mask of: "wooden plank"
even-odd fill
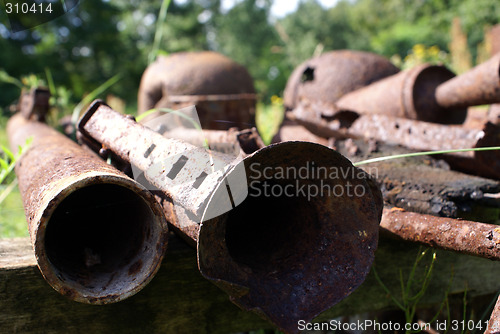
[[[253,313],[243,311],[228,301],[227,295],[202,277],[197,270],[195,251],[176,237],[172,235],[164,263],[153,281],[136,295],[119,303],[101,306],[81,304],[67,299],[52,289],[43,279],[35,263],[28,239],[12,239],[0,240],[0,333],[231,333],[272,327]],[[466,289],[469,297],[489,294],[500,290],[500,264],[487,260],[438,250],[434,273],[427,293],[423,300],[424,304],[435,304],[441,302],[453,271],[455,276],[449,290],[453,293],[461,293]],[[419,250],[419,246],[392,240],[382,239],[376,254],[376,268],[383,282],[393,291],[399,291],[399,269],[408,274]],[[363,285],[346,299],[320,316],[317,320],[325,320],[344,315],[394,308],[389,297],[370,273]]]

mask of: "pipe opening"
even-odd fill
[[[316,248],[320,241],[320,226],[318,214],[314,204],[315,198],[308,202],[305,198],[282,196],[254,196],[250,193],[244,202],[229,212],[226,228],[226,243],[230,256],[238,263],[248,266],[255,272],[274,272],[283,273],[300,263],[307,263],[311,250]],[[267,183],[268,189],[283,189],[287,185]],[[259,183],[260,191],[264,193],[264,183]],[[254,183],[253,190],[257,189]]]
[[[47,258],[62,284],[77,291],[65,290],[64,294],[78,293],[85,297],[105,299],[128,293],[135,290],[152,276],[158,260],[162,255],[157,247],[162,241],[161,223],[142,196],[126,187],[114,184],[95,184],[78,189],[62,200],[56,208],[47,224],[45,235],[45,250]],[[99,301],[87,300],[92,303],[99,303]]]

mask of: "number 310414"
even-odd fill
[[[15,4],[7,2],[6,4],[6,14],[33,14],[52,13],[52,4],[50,3],[45,4],[41,3],[37,4],[35,3],[31,4],[27,3],[15,3]]]

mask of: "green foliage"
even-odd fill
[[[399,270],[399,277],[401,289],[399,294],[390,291],[377,274],[376,267],[373,267],[373,272],[376,279],[380,285],[392,300],[396,306],[404,312],[406,323],[412,323],[416,320],[414,318],[420,301],[424,296],[428,289],[436,259],[436,252],[433,251],[430,263],[426,265],[422,276],[420,278],[417,274],[419,267],[426,256],[426,255],[429,250],[419,251],[419,252],[411,269],[406,278],[402,270]],[[428,323],[433,323],[437,318],[447,301],[448,295],[448,291],[445,291],[443,302],[439,310],[433,319]],[[406,330],[406,333],[414,333],[416,332]]]

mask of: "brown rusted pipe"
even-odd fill
[[[16,150],[19,145],[23,146],[29,137],[33,138],[32,143],[17,163],[15,169],[29,227],[30,236],[39,268],[47,282],[60,293],[76,301],[93,304],[104,304],[120,301],[136,293],[150,281],[158,269],[167,244],[167,225],[163,212],[150,193],[144,187],[101,160],[92,153],[84,151],[81,147],[45,124],[27,120],[20,114],[16,114],[8,121],[7,130],[11,148]]]
[[[291,142],[264,147],[246,158],[233,161],[229,158],[162,135],[136,123],[99,102],[95,102],[79,122],[79,129],[83,135],[92,138],[140,169],[145,179],[153,185],[158,198],[175,229],[186,239],[197,245],[199,270],[204,276],[229,294],[232,301],[244,309],[254,311],[289,334],[298,332],[297,323],[299,319],[310,320],[342,299],[362,283],[370,269],[377,244],[379,221],[382,210],[382,198],[379,190],[363,171],[356,168],[343,156],[324,146],[305,142]],[[335,187],[346,190],[350,185],[364,191],[362,196],[319,194],[310,196],[296,192],[300,187]],[[315,174],[319,167],[346,173],[342,176]],[[283,189],[288,186],[289,194],[279,194],[265,189]],[[310,175],[292,175],[299,170]],[[213,171],[210,166],[218,164],[220,169]]]
[[[500,261],[500,227],[495,225],[450,218],[439,217],[412,212],[408,212],[398,208],[388,209],[384,208],[380,226],[381,230],[381,234],[395,236],[403,240],[423,244],[428,246]]]
[[[303,125],[316,135],[327,138],[332,137],[373,139],[392,144],[401,145],[407,148],[422,151],[433,151],[463,149],[481,147],[500,146],[500,128],[494,124],[488,123],[480,130],[449,126],[376,114],[361,115],[350,124],[343,128],[337,120],[327,122],[320,117],[322,113],[330,114],[334,107],[324,104],[302,101],[299,107],[287,115]],[[469,152],[453,153],[442,155],[454,168],[470,173],[500,180],[500,151],[487,151],[485,152]]]
[[[496,125],[500,125],[500,104],[494,104],[492,105],[491,105],[488,111],[488,121]]]
[[[464,122],[468,110],[462,106],[457,106],[444,107],[438,104],[435,97],[436,88],[456,76],[444,66],[423,64],[391,76],[345,95],[336,102],[337,109],[352,111],[362,114],[381,114],[404,118],[420,120],[430,122],[448,124],[460,124]]]
[[[489,319],[487,328],[484,334],[500,334],[500,296],[499,296],[493,310]]]
[[[265,146],[255,127],[254,128],[239,130],[236,128],[231,128],[228,130],[201,130],[193,129],[180,128],[167,131],[163,133],[164,137],[178,139],[196,146],[199,147],[204,147],[206,144],[212,150],[222,153],[230,154],[234,156],[241,154],[245,156]],[[160,132],[158,130],[153,128],[156,132]]]
[[[462,108],[470,106],[496,103],[500,103],[500,52],[487,61],[475,67],[469,71],[454,78],[438,86],[435,94],[437,104],[443,108]]]

